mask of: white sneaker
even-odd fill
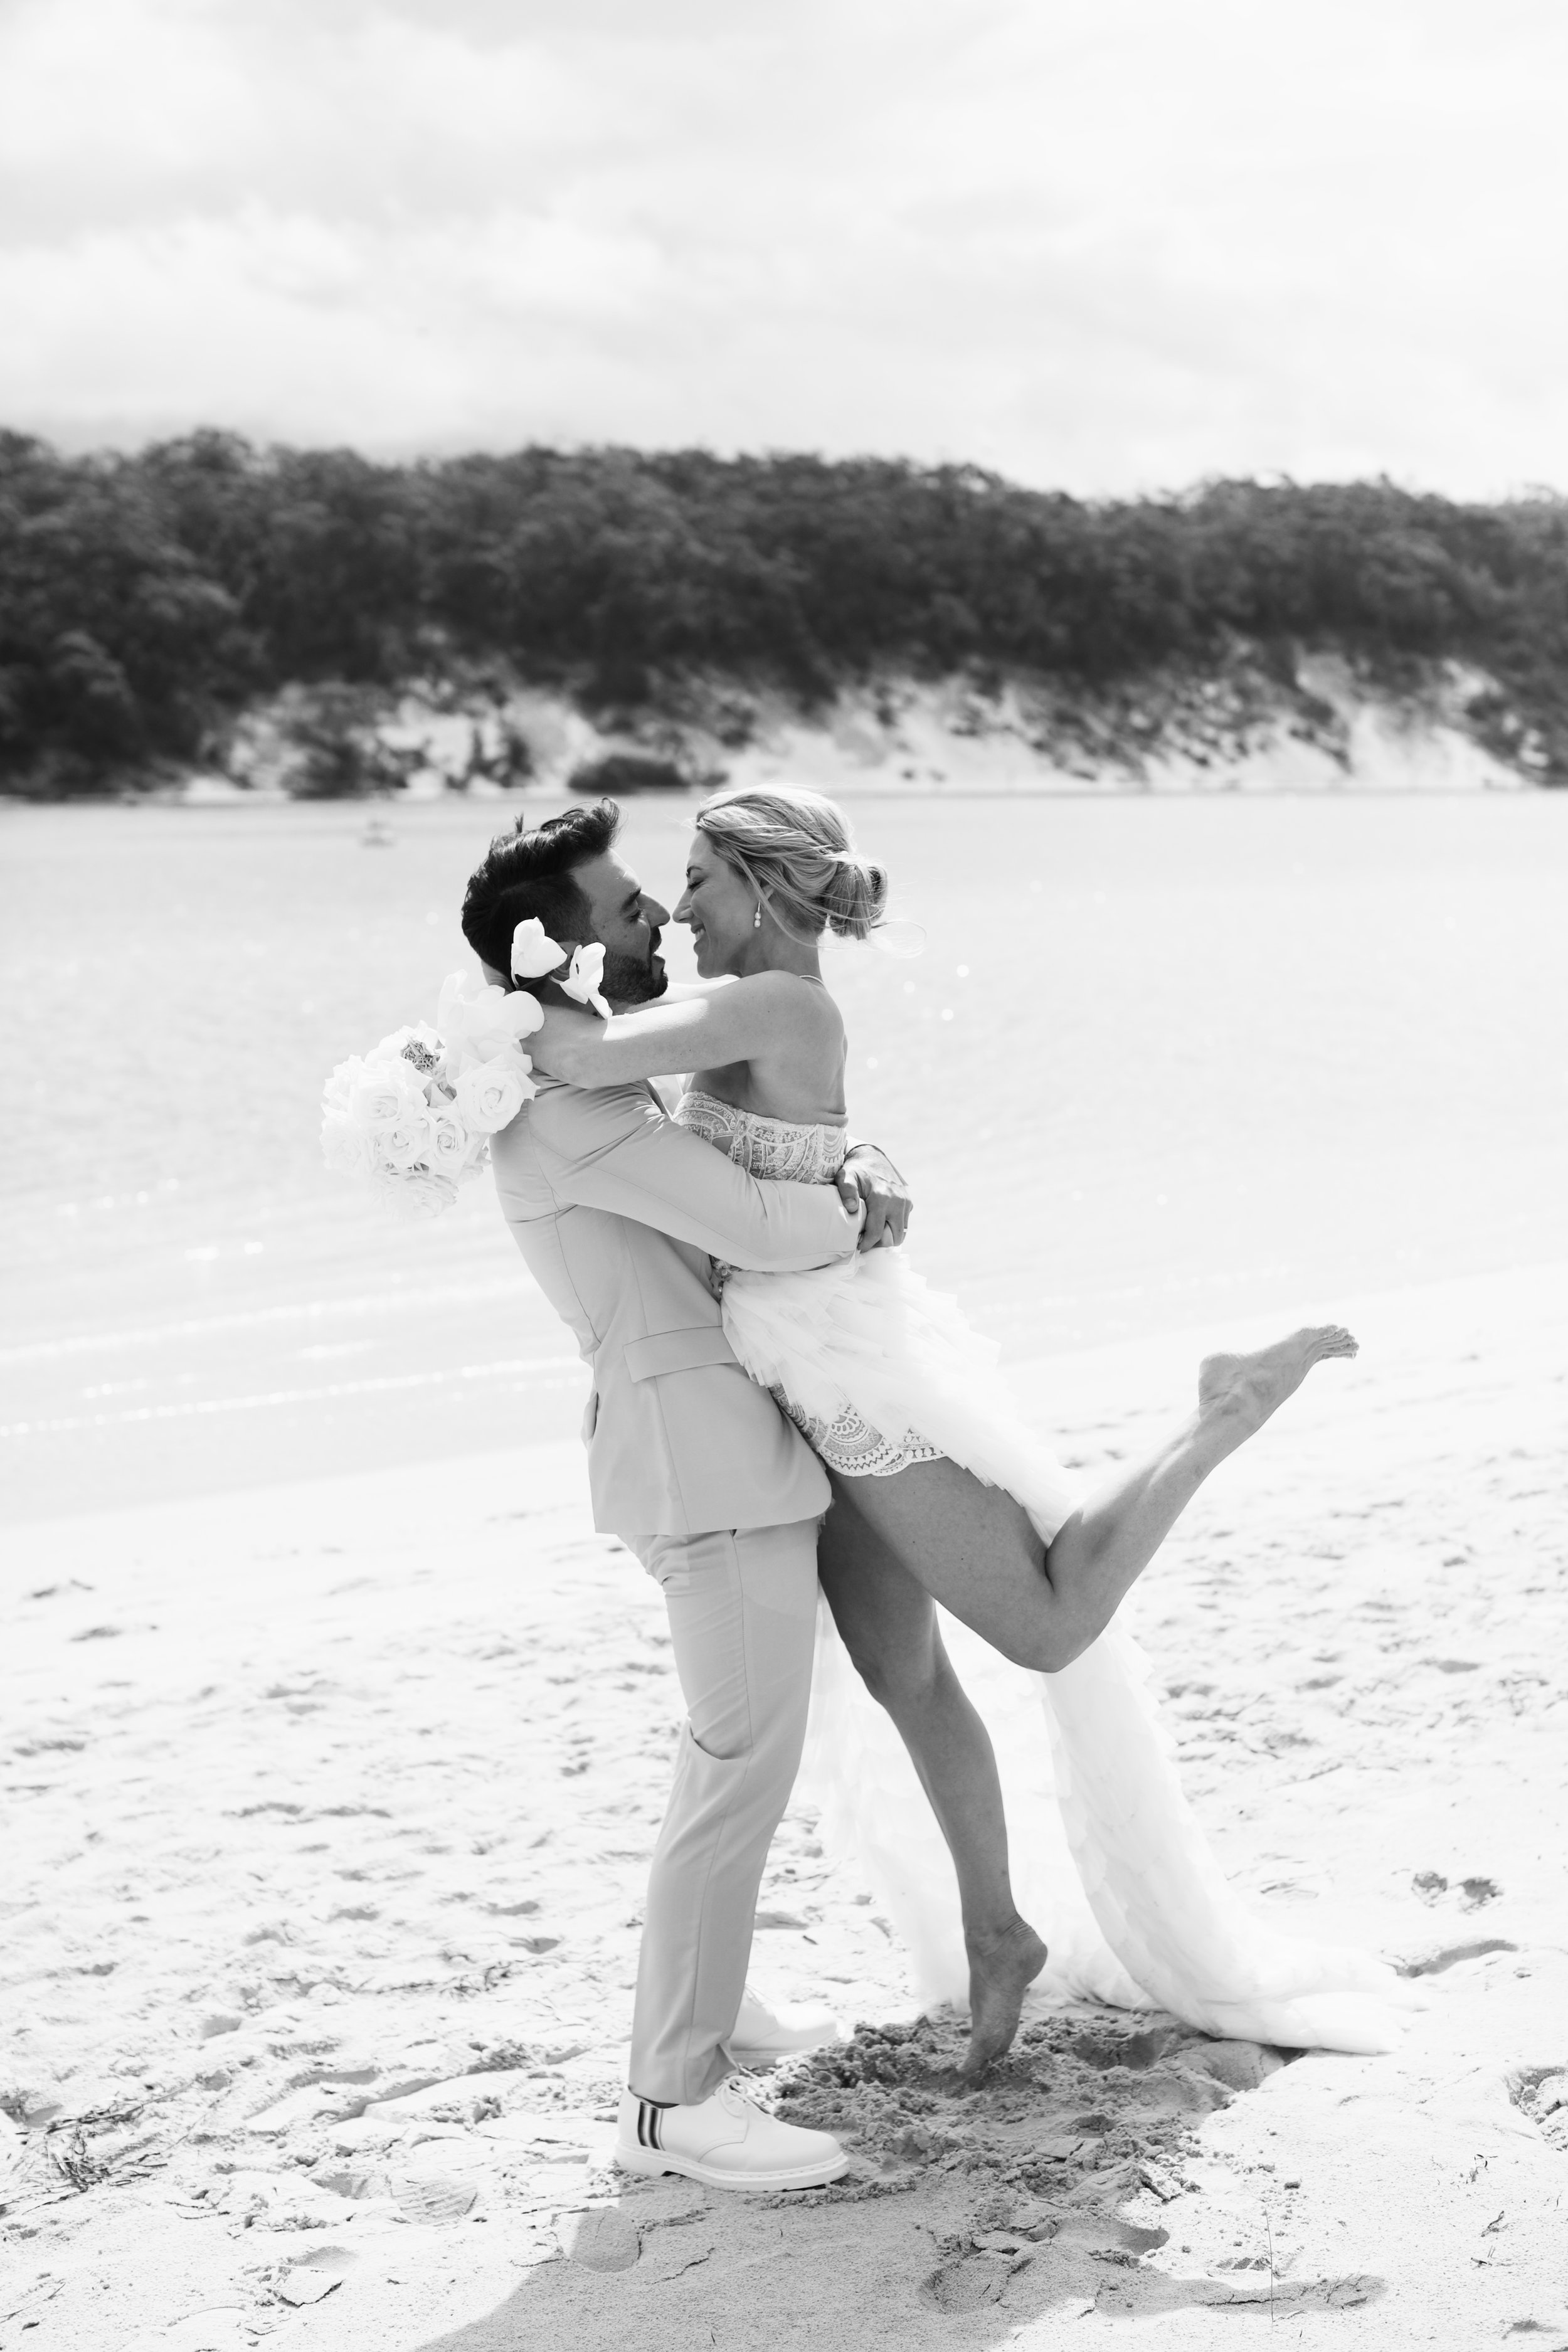
[[[754,2192],[816,2187],[839,2178],[848,2168],[849,2158],[832,2136],[786,2124],[766,2114],[730,2081],[700,2103],[658,2107],[626,2091],[621,2098],[616,2158],[622,2169],[648,2176],[675,2172],[716,2189]]]
[[[784,2057],[840,2042],[847,2038],[841,2023],[828,2010],[790,2006],[777,2011],[749,1989],[743,1993],[735,2026],[723,2047],[738,2065],[767,2064]]]

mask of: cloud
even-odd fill
[[[523,9],[497,1],[32,0],[0,20],[1,415],[79,446],[219,423],[267,436],[400,451],[556,440],[868,450],[980,460],[1025,478],[1095,491],[1180,483],[1214,471],[1387,472],[1460,491],[1489,492],[1567,473],[1559,397],[1568,339],[1558,299],[1568,228],[1555,117],[1568,30],[1551,0],[1503,0],[1481,21],[1454,0],[1340,0],[1261,11],[1251,1],[884,0],[571,0]]]

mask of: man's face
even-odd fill
[[[590,911],[590,940],[603,942],[606,950],[602,991],[612,1003],[628,1007],[656,999],[664,992],[667,983],[665,963],[658,950],[662,927],[669,920],[668,910],[645,892],[634,873],[613,848],[573,869],[573,877],[586,898]]]

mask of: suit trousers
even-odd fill
[[[642,1538],[635,1549],[664,1592],[677,1670],[687,1707],[671,1793],[653,1858],[637,1975],[628,2083],[635,2095],[659,2103],[696,2103],[707,2097],[732,2068],[721,2046],[734,2029],[747,1975],[757,1895],[769,1847],[796,1777],[805,1730],[815,1642],[817,1517],[791,1524]]]

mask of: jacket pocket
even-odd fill
[[[628,1377],[635,1382],[677,1371],[715,1365],[739,1366],[739,1361],[721,1326],[715,1323],[649,1335],[626,1343],[624,1360]]]

